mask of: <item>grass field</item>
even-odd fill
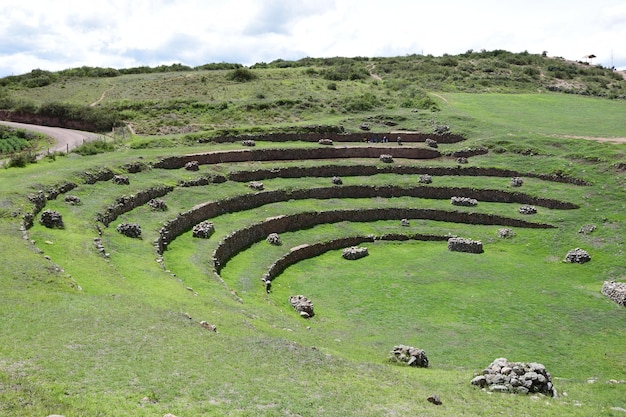
[[[232,181],[187,188],[176,186],[180,180],[252,169],[337,164],[383,165],[376,160],[257,162],[205,165],[197,171],[153,169],[130,175],[121,166],[138,160],[149,164],[167,156],[241,148],[240,143],[184,145],[184,135],[134,136],[117,143],[116,151],[91,156],[61,155],[24,167],[0,170],[0,416],[159,416],[169,413],[179,416],[423,416],[619,416],[626,407],[626,310],[599,293],[604,280],[626,281],[624,257],[626,175],[623,168],[626,146],[571,137],[626,138],[624,101],[550,93],[472,94],[439,90],[432,95],[440,111],[389,108],[384,116],[404,120],[400,127],[422,131],[444,123],[467,137],[468,141],[438,147],[443,152],[484,145],[490,153],[469,158],[469,166],[509,169],[529,174],[557,173],[589,181],[589,187],[524,177],[524,186],[513,190],[508,177],[434,176],[432,186],[514,191],[578,204],[579,209],[559,210],[539,207],[536,216],[519,215],[518,205],[480,201],[476,207],[451,207],[449,200],[414,198],[305,199],[276,202],[211,218],[217,230],[210,239],[194,239],[189,231],[177,237],[159,259],[153,243],[162,224],[200,203],[253,193],[246,183]],[[223,238],[243,227],[273,216],[304,212],[376,207],[411,207],[487,213],[555,225],[553,229],[514,228],[514,238],[497,238],[498,226],[411,219],[408,229],[395,220],[325,224],[282,234],[282,247],[259,241],[229,259],[218,280],[213,273],[212,254]],[[446,241],[368,242],[369,256],[356,261],[344,261],[338,249],[292,265],[274,280],[271,293],[266,293],[260,279],[271,263],[294,247],[347,236],[402,232],[462,236],[483,241],[485,252],[479,255],[447,251]],[[552,376],[558,397],[491,394],[470,385],[471,378],[498,357],[544,364]],[[102,231],[102,242],[111,258],[104,258],[95,251],[96,217],[119,197],[160,185],[175,186],[164,198],[169,210],[159,213],[144,205],[124,214]],[[67,181],[75,181],[79,187],[67,193],[81,198],[81,205],[69,206],[60,195],[45,206],[63,214],[65,229],[46,229],[36,221],[25,237],[20,229],[21,216],[32,209],[27,195]],[[431,367],[420,370],[391,364],[386,357],[398,343],[425,349]],[[343,176],[343,184],[418,186],[416,175]],[[330,186],[330,177],[263,179],[266,191]],[[116,185],[109,181],[85,185],[80,173],[103,166],[130,177],[130,185]],[[320,123],[354,125],[381,115],[380,109],[354,115],[322,113]],[[302,320],[288,303],[288,296],[302,293],[315,303],[315,317]],[[395,165],[456,167],[455,158],[444,157],[428,161],[396,159]],[[580,265],[563,262],[566,253],[577,246],[588,251],[593,261]],[[129,239],[114,230],[122,222],[141,224],[143,239]],[[318,147],[316,143],[257,141],[256,148]],[[145,75],[146,97],[121,97],[123,89],[111,88],[106,95],[124,100],[150,100],[150,76]],[[79,100],[95,101],[109,85],[105,80],[82,80],[93,84],[94,93]],[[592,234],[578,233],[586,223],[598,226]],[[439,407],[425,400],[435,393],[444,401]],[[198,324],[202,319],[218,327],[211,333]],[[149,147],[149,143],[166,140],[171,147]],[[203,80],[218,93],[228,87]],[[281,80],[286,95],[293,80]],[[178,74],[180,84],[192,81]],[[131,144],[147,143],[139,150]]]

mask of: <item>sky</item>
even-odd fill
[[[274,0],[49,0],[2,0],[0,4],[0,77],[27,73],[34,69],[53,71],[83,66],[120,68],[181,64],[192,66],[224,62],[251,65],[278,59],[295,60],[306,57],[386,57],[416,54],[440,56],[446,54],[454,55],[470,51],[502,49],[513,52],[542,53],[571,60],[584,60],[584,56],[597,55],[590,63],[626,70],[626,0]]]

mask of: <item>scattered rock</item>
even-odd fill
[[[601,290],[601,293],[620,305],[626,307],[626,283],[622,283],[611,281],[605,281]]]
[[[301,317],[305,318],[309,318],[314,316],[313,305],[309,299],[302,295],[297,295],[289,297],[289,301],[295,310],[299,313]]]
[[[405,364],[409,366],[426,368],[429,364],[425,351],[421,349],[403,345],[397,345],[390,351],[389,358],[391,362],[401,363]]]
[[[471,239],[467,238],[456,237],[452,237],[448,239],[448,250],[453,251],[472,253],[478,254],[483,253],[483,246],[481,241],[475,241]]]
[[[192,236],[196,238],[201,238],[206,239],[210,237],[215,231],[214,223],[209,221],[204,221],[194,226],[192,230]]]
[[[216,332],[217,331],[217,327],[216,326],[205,321],[200,321],[199,324],[204,328],[210,331]]]
[[[565,261],[572,263],[578,263],[580,264],[585,263],[591,260],[589,253],[584,250],[579,248],[576,248],[571,250],[566,254]]]
[[[361,247],[351,246],[353,247],[345,248],[342,252],[342,257],[345,259],[350,260],[354,260],[362,258],[368,255],[368,249],[365,247]]]
[[[47,209],[42,212],[40,220],[40,224],[48,228],[55,228],[64,229],[64,223],[62,217],[60,213],[53,210]]]
[[[282,243],[280,236],[276,233],[271,233],[266,237],[267,242],[273,245],[279,246],[283,244]]]

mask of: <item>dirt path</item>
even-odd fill
[[[16,128],[32,131],[46,135],[54,139],[54,142],[47,151],[42,152],[39,156],[44,156],[48,152],[67,152],[81,145],[85,142],[97,139],[101,136],[95,133],[54,127],[34,125],[12,122],[0,121],[1,124]]]
[[[111,84],[111,83],[108,79],[107,82],[111,87],[103,92],[99,99],[94,102],[90,104],[90,107],[93,107],[97,105],[105,98],[107,93],[112,90],[115,86]]]

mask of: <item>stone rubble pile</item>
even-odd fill
[[[513,187],[521,187],[523,184],[523,179],[519,177],[513,177],[510,182],[510,185]]]
[[[424,175],[420,175],[418,179],[418,183],[427,184],[431,184],[432,182],[432,176],[427,174],[422,174]]]
[[[520,207],[519,208],[518,210],[520,214],[529,215],[536,214],[537,212],[537,210],[535,206],[528,205],[524,205]]]
[[[79,205],[81,202],[80,198],[78,196],[72,195],[66,195],[64,199],[64,201],[71,205]]]
[[[585,234],[589,234],[596,230],[596,225],[595,225],[592,224],[582,225],[578,232],[578,233]]]
[[[252,147],[256,146],[256,144],[254,140],[250,139],[245,139],[247,140],[242,140],[241,144],[244,146]]]
[[[200,238],[207,239],[215,232],[214,223],[209,221],[204,221],[194,226],[192,230],[192,236],[196,238]]]
[[[448,250],[461,252],[472,253],[478,254],[483,253],[483,246],[481,241],[475,241],[471,239],[467,238],[456,237],[452,237],[448,239]]]
[[[113,183],[117,185],[128,185],[130,184],[129,177],[127,176],[119,175],[115,175],[112,180]]]
[[[342,257],[345,259],[350,260],[354,260],[362,258],[368,255],[368,249],[365,247],[361,247],[351,246],[353,247],[345,248],[342,252]]]
[[[102,240],[100,237],[96,237],[95,239],[94,237],[94,245],[99,254],[106,258],[110,258],[110,254],[106,252],[106,251],[103,244],[102,245]]]
[[[466,206],[470,207],[475,206],[479,203],[476,199],[466,197],[452,196],[450,202],[452,205],[461,206]]]
[[[471,380],[471,384],[475,385],[493,392],[503,392],[524,394],[535,393],[543,394],[547,396],[556,397],[557,393],[553,386],[551,374],[547,372],[544,365],[537,363],[509,362],[506,358],[499,358],[492,362],[487,368],[482,371],[482,375],[478,375]]]
[[[333,145],[333,140],[329,139],[320,139],[318,142],[318,144],[323,145]]]
[[[401,220],[401,226],[405,227],[409,227],[410,225],[410,221],[408,219],[404,218],[402,219]]]
[[[151,199],[148,203],[152,210],[157,211],[167,211],[167,205],[164,200],[160,199]]]
[[[198,161],[189,161],[191,162],[187,162],[184,166],[184,169],[190,171],[198,171],[199,169],[199,165]]]
[[[468,162],[468,161],[467,157],[458,157],[456,160],[457,163],[460,164],[467,164]]]
[[[388,154],[381,154],[379,157],[380,161],[386,163],[393,163],[393,159],[392,155]]]
[[[425,351],[421,349],[403,345],[396,345],[391,351],[389,355],[389,361],[394,362],[405,364],[409,366],[417,367],[421,367],[425,368],[429,366],[429,362]]]
[[[575,248],[567,252],[565,259],[566,262],[574,263],[578,263],[580,264],[585,263],[591,260],[589,253],[584,250],[579,248]]]
[[[282,243],[280,236],[276,233],[271,233],[266,237],[267,242],[273,245],[279,246],[283,244]]]
[[[55,228],[64,229],[64,223],[61,214],[57,211],[47,209],[42,212],[40,219],[40,224],[48,228]]]
[[[253,190],[260,191],[264,189],[264,186],[262,182],[256,181],[252,181],[248,183],[249,187],[253,189]]]
[[[601,290],[601,293],[620,305],[626,307],[626,283],[622,283],[611,281],[605,281]]]
[[[295,310],[299,313],[301,317],[305,318],[309,318],[314,316],[313,304],[309,299],[302,295],[298,295],[294,296],[290,296],[289,301]]]
[[[116,228],[117,231],[125,236],[132,238],[141,238],[141,228],[138,224],[134,223],[120,223]]]
[[[515,236],[515,233],[512,229],[508,228],[500,228],[502,229],[498,229],[497,234],[499,238],[507,238]]]
[[[332,184],[337,185],[342,185],[343,183],[341,178],[337,176],[333,176],[331,180]]]
[[[438,148],[438,142],[432,139],[428,138],[425,141],[426,145],[433,148]]]

